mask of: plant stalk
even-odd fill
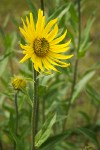
[[[45,120],[45,100],[43,98],[42,105],[42,112],[43,124]],[[43,12],[43,16],[44,14],[44,0],[40,0],[41,4],[41,9]]]
[[[41,9],[43,12],[44,15],[44,0],[40,0],[41,2]]]
[[[31,150],[36,150],[35,143],[35,138],[38,128],[38,119],[39,105],[38,92],[37,94],[38,90],[37,92],[38,88],[38,81],[37,76],[37,72],[34,68],[34,96],[33,101],[32,116],[32,145]]]
[[[0,150],[3,150],[2,141],[0,139]]]
[[[16,115],[15,128],[15,135],[18,136],[18,100],[17,102],[18,91],[16,91],[15,94],[14,98],[15,100],[15,107]],[[14,150],[16,150],[17,146],[16,148],[16,143],[14,141]]]

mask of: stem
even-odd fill
[[[16,115],[15,128],[15,135],[18,136],[18,106],[17,97],[18,91],[15,92],[15,98],[14,96],[15,102],[15,107]],[[14,150],[16,150],[16,143],[14,143]]]
[[[38,117],[39,107],[39,103],[37,91],[38,85],[37,72],[34,68],[34,97],[33,102],[32,115],[32,145],[31,150],[36,150],[35,143],[35,136],[37,132],[38,126]]]
[[[42,105],[42,112],[43,124],[45,120],[45,100],[43,100]],[[41,2],[41,10],[43,10],[43,16],[44,14],[44,0],[40,0]]]
[[[43,10],[43,15],[44,13],[44,0],[40,0],[41,2],[41,10]]]
[[[0,139],[0,150],[3,150],[2,141]]]
[[[95,124],[98,118],[100,109],[100,108],[99,104],[96,108],[95,115],[94,113],[93,123]]]
[[[45,120],[45,100],[43,98],[42,103],[42,121],[44,124]]]
[[[78,65],[79,63],[78,54],[80,46],[81,34],[81,19],[80,4],[80,0],[77,0],[78,12],[78,44],[76,54],[75,64],[74,67],[73,80],[71,89],[71,93],[69,99],[69,101],[67,109],[66,115],[67,117],[69,113],[71,106],[71,101],[74,91],[76,83],[77,77]],[[65,130],[67,121],[68,120],[68,116],[67,118],[64,123],[63,126],[63,132]]]
[[[11,56],[9,60],[10,61],[10,65],[12,77],[14,74],[13,65],[12,58]]]

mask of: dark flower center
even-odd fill
[[[42,57],[46,56],[46,55],[49,51],[49,45],[48,41],[44,38],[40,38],[38,39],[39,38],[35,39],[33,45],[34,51],[37,56]]]

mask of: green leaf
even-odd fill
[[[23,89],[23,92],[25,95],[24,99],[26,96],[26,99],[28,103],[31,107],[33,106],[32,101],[29,95],[29,94],[26,89]]]
[[[37,15],[37,11],[34,5],[31,0],[26,0],[27,3],[32,12],[34,16],[34,20],[36,21]]]
[[[87,138],[93,142],[97,147],[99,150],[100,148],[100,146],[95,133],[92,131],[88,129],[84,128],[80,127],[82,128],[77,128],[76,131],[82,134]]]
[[[90,40],[89,42],[90,31],[92,26],[95,19],[93,16],[92,18],[89,18],[88,22],[87,20],[87,24],[85,28],[82,33],[82,37],[80,47],[78,56],[80,57],[84,56],[88,48],[91,44]]]
[[[41,130],[37,133],[36,138],[36,147],[40,147],[47,139],[50,135],[52,130],[52,127],[56,121],[56,115],[54,115],[52,119],[51,116],[44,124]]]
[[[6,57],[7,58],[3,60],[0,64],[0,78],[2,76],[6,68],[8,62],[8,58]]]
[[[60,18],[68,11],[70,7],[70,3],[68,4],[68,3],[61,6],[57,9],[56,9],[52,15],[48,18],[48,22],[53,19],[55,18],[59,18],[60,16]]]
[[[87,85],[86,90],[89,95],[89,97],[90,95],[92,99],[95,103],[95,101],[99,103],[100,105],[100,96],[99,92],[98,94],[96,90],[91,87],[93,86]]]
[[[88,125],[89,124],[90,124],[91,119],[90,118],[88,114],[83,111],[79,111],[79,112],[85,119]]]
[[[42,144],[40,148],[42,149],[40,150],[45,150],[49,149],[55,145],[56,144],[60,142],[71,135],[72,131],[68,130],[67,131],[61,134],[59,134],[55,136],[53,136],[49,138]]]
[[[72,97],[72,101],[71,99],[72,103],[76,100],[76,99],[80,93],[86,85],[90,79],[94,76],[95,72],[96,71],[93,71],[87,74],[76,84],[74,93]]]
[[[14,134],[12,130],[10,128],[9,132],[10,130],[10,135],[15,142],[18,149],[23,149],[24,150],[25,148],[25,144],[24,146],[22,139],[21,141],[20,137],[18,137]]]
[[[2,56],[0,56],[0,61],[3,61],[6,57],[10,57],[8,56],[12,54],[12,52],[9,52],[7,53]]]
[[[40,96],[44,96],[46,92],[46,86],[40,85],[38,87],[38,95]]]

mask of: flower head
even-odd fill
[[[22,18],[23,26],[23,28],[19,28],[21,33],[24,37],[26,40],[26,45],[24,45],[20,44],[20,45],[23,50],[23,54],[26,54],[20,62],[23,62],[27,60],[27,59],[31,59],[34,64],[34,67],[36,71],[40,71],[50,70],[58,71],[57,70],[54,66],[68,67],[71,64],[63,62],[62,63],[61,58],[62,60],[71,58],[74,55],[70,55],[60,54],[65,52],[69,49],[69,45],[71,41],[71,40],[63,44],[59,44],[65,37],[67,32],[65,30],[65,33],[59,37],[57,37],[58,31],[57,18],[53,20],[52,20],[46,24],[45,22],[46,22],[45,16],[43,16],[43,11],[39,9],[38,13],[38,17],[36,25],[34,23],[34,19],[32,13],[30,13],[30,18],[26,17],[26,25]]]
[[[11,79],[11,83],[14,89],[17,90],[21,90],[25,88],[26,86],[26,80],[20,77],[15,77]]]

